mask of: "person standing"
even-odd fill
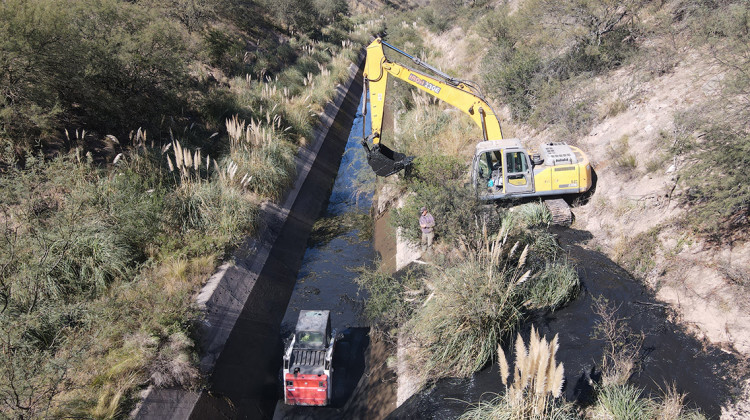
[[[426,207],[421,207],[421,215],[419,218],[420,227],[422,232],[421,247],[423,252],[430,248],[431,248],[434,237],[434,231],[435,221],[433,216],[428,212]]]

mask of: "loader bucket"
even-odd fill
[[[369,164],[377,176],[386,177],[394,174],[405,168],[411,164],[414,158],[413,156],[407,156],[402,153],[396,152],[381,144],[377,144],[370,150],[365,143],[364,145],[367,152],[367,159]]]

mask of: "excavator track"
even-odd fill
[[[571,210],[569,206],[564,199],[559,198],[557,199],[548,199],[544,200],[544,204],[546,205],[550,212],[552,216],[552,222],[554,225],[567,226],[571,226],[573,219],[573,215]]]

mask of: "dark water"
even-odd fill
[[[555,232],[572,262],[577,265],[584,290],[578,298],[567,306],[552,313],[537,314],[521,327],[521,333],[526,341],[532,324],[549,339],[559,333],[559,348],[557,360],[565,365],[565,394],[567,399],[585,404],[590,400],[592,390],[588,378],[598,379],[603,350],[603,342],[593,338],[595,322],[599,319],[592,309],[593,298],[604,297],[618,309],[615,315],[624,319],[634,332],[642,331],[645,335],[641,353],[641,367],[630,381],[655,396],[669,384],[676,383],[677,390],[688,394],[686,401],[690,407],[699,408],[709,418],[719,418],[722,405],[731,401],[736,391],[738,358],[689,336],[678,326],[668,320],[667,309],[652,297],[643,286],[603,254],[586,249],[582,245],[592,237],[589,233],[572,229],[560,229]],[[432,388],[415,395],[390,415],[391,419],[455,419],[468,409],[468,403],[490,398],[503,389],[496,365],[491,365],[469,379],[448,379],[440,381]]]
[[[300,310],[313,309],[330,309],[332,313],[332,326],[339,331],[352,327],[361,327],[365,326],[358,318],[358,307],[362,297],[354,280],[357,275],[355,268],[366,266],[372,266],[375,255],[369,233],[362,231],[371,228],[367,223],[357,223],[350,229],[346,229],[333,237],[320,242],[314,230],[303,259],[294,290],[282,323],[282,333],[293,331]],[[352,216],[369,214],[372,197],[372,186],[362,185],[356,179],[362,168],[367,166],[361,144],[363,116],[358,112],[353,125],[325,213],[321,215],[321,219],[326,219],[329,224],[341,224],[358,218]]]
[[[364,359],[369,343],[367,324],[360,317],[361,302],[365,298],[354,281],[359,267],[373,267],[376,255],[370,235],[371,224],[362,221],[368,217],[372,201],[373,185],[357,178],[364,168],[369,171],[361,144],[363,117],[358,113],[353,124],[336,180],[334,184],[326,211],[321,216],[322,222],[337,234],[320,236],[314,229],[304,256],[295,287],[281,326],[281,334],[283,339],[293,332],[300,310],[321,309],[331,309],[332,327],[341,333],[334,355],[333,377],[334,391],[333,401],[330,407],[291,407],[278,403],[274,419],[322,419],[343,416],[341,411],[356,387],[364,372]]]

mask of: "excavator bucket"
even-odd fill
[[[377,176],[386,177],[394,174],[405,168],[411,164],[414,158],[413,156],[407,156],[402,153],[396,152],[381,144],[376,144],[371,150],[365,142],[363,144],[366,150],[368,163],[371,167]]]

